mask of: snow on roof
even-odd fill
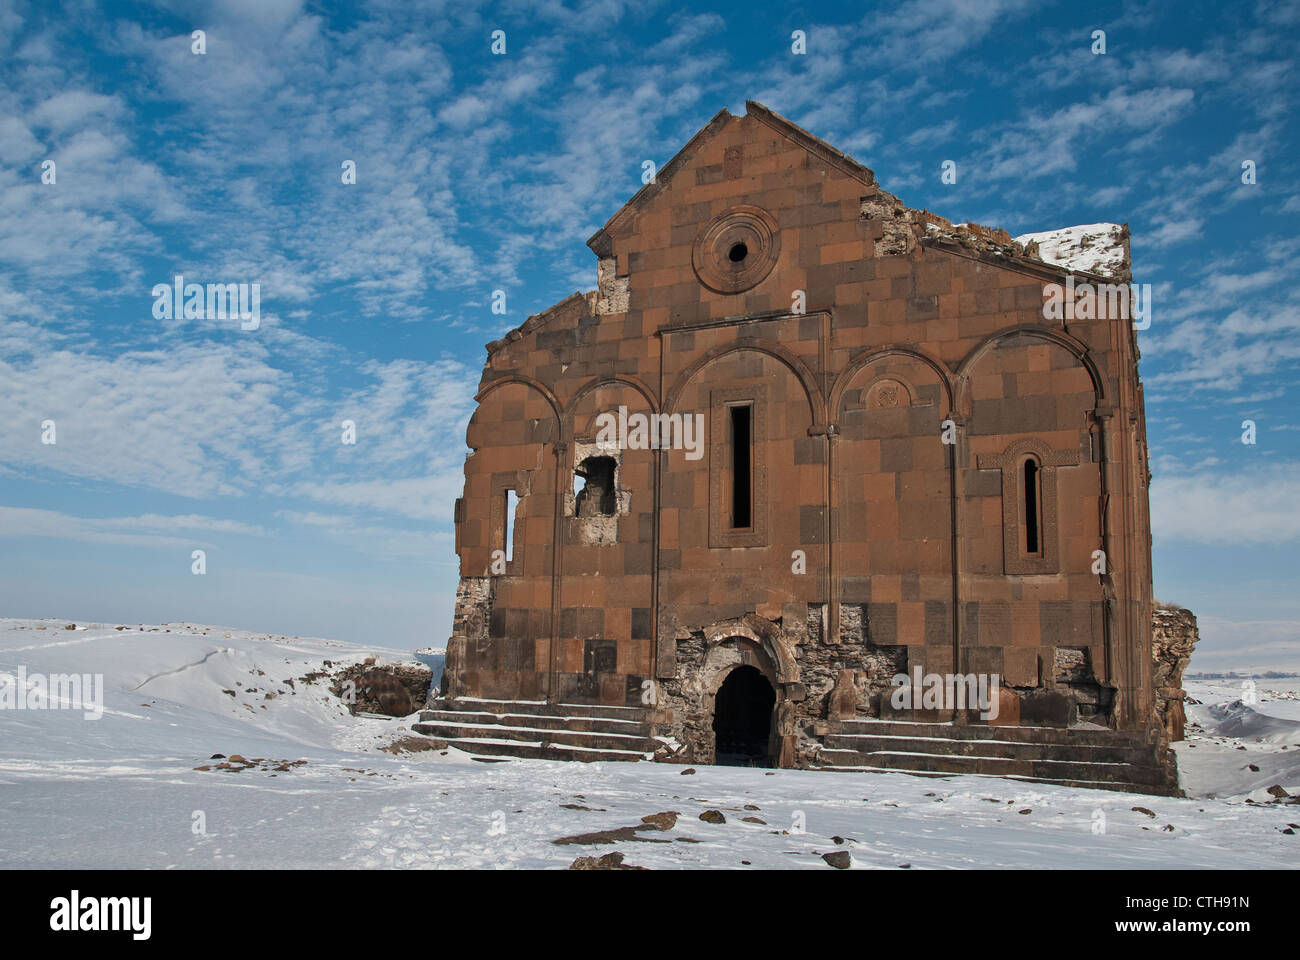
[[[1076,226],[1018,236],[1013,239],[1023,245],[1037,242],[1039,256],[1044,262],[1074,271],[1083,271],[1123,280],[1128,269],[1128,260],[1123,226],[1111,222]]]

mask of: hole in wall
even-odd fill
[[[575,512],[578,517],[613,516],[616,511],[615,469],[616,465],[613,458],[606,456],[595,456],[584,459],[575,469]],[[580,477],[583,482],[581,489],[577,489]]]
[[[728,256],[731,262],[735,263],[739,263],[745,260],[748,255],[748,248],[746,244],[742,242],[737,242],[731,246]]]

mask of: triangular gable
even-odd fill
[[[657,173],[654,181],[644,186],[587,241],[588,245],[600,258],[612,255],[611,238],[635,217],[654,197],[667,188],[675,175],[685,165],[736,116],[723,108]],[[747,115],[768,126],[780,135],[800,146],[830,166],[867,186],[875,186],[875,177],[872,171],[822,140],[756,101],[746,100]]]

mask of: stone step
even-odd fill
[[[515,701],[462,698],[449,699],[441,698],[430,702],[428,706],[430,710],[445,711],[491,713],[509,713],[540,716],[600,718],[643,721],[648,712],[646,708],[587,704],[551,704],[544,701]]]
[[[821,751],[819,757],[824,764],[840,767],[862,767],[932,773],[957,773],[1085,782],[1108,782],[1129,784],[1135,788],[1163,785],[1164,773],[1153,765],[1064,761],[1041,759],[1014,759],[986,756],[964,756],[894,751],[879,751],[864,753],[846,750],[830,749]]]
[[[1025,760],[1044,759],[1063,761],[1144,764],[1152,762],[1151,749],[1145,745],[1133,745],[1126,743],[1100,745],[1071,743],[1061,744],[1032,743],[1018,740],[984,739],[961,739],[946,737],[925,737],[848,733],[835,733],[824,736],[825,748],[847,750],[859,753],[887,752],[924,753],[935,755],[978,756]]]
[[[634,751],[585,748],[558,744],[479,738],[459,738],[448,740],[448,744],[472,755],[587,762],[635,762],[647,759],[644,753]]]
[[[1068,787],[1105,790],[1157,796],[1182,796],[1182,791],[1167,784],[1138,784],[1120,781],[1102,781],[1004,775],[997,778],[1003,780]],[[827,765],[820,768],[823,772],[846,773],[893,773],[930,778],[951,779],[956,774],[943,772],[903,770],[885,767]]]
[[[423,735],[452,742],[467,739],[497,740],[562,745],[594,749],[617,750],[633,752],[652,752],[660,744],[646,736],[610,733],[602,730],[588,731],[565,729],[544,729],[526,726],[510,726],[499,724],[448,723],[444,722],[420,722],[412,725],[412,730]]]
[[[995,740],[1042,744],[1054,744],[1084,746],[1144,746],[1148,743],[1142,732],[1112,730],[1096,727],[1053,727],[1007,726],[976,724],[929,723],[905,721],[849,720],[839,722],[834,728],[837,733],[844,734],[973,740]]]
[[[441,723],[514,726],[553,730],[595,731],[648,737],[653,733],[652,725],[640,720],[607,718],[603,717],[565,717],[527,712],[507,713],[433,709],[420,712],[420,721],[424,723]]]

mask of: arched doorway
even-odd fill
[[[713,726],[715,737],[715,765],[769,766],[771,762],[771,728],[775,702],[775,691],[764,675],[753,666],[739,666],[729,673],[715,695]]]

